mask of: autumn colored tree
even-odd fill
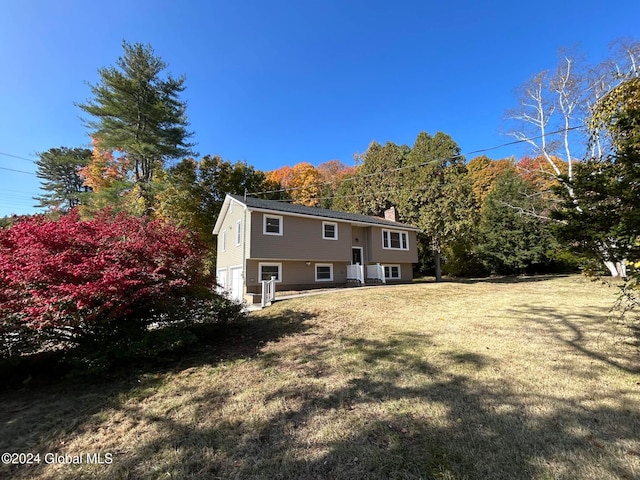
[[[292,166],[291,177],[289,184],[290,192],[294,202],[308,206],[319,206],[322,190],[322,179],[320,174],[316,168],[311,164],[307,162],[302,162]]]
[[[92,220],[82,221],[74,209],[56,221],[40,216],[26,218],[6,229],[0,229],[0,333],[4,356],[26,353],[47,347],[49,341],[58,347],[70,348],[101,335],[124,334],[118,341],[129,342],[135,335],[144,336],[150,322],[186,321],[202,314],[199,321],[215,321],[217,298],[212,292],[212,280],[204,274],[201,245],[187,232],[163,221],[151,221],[121,213],[115,216],[108,211],[99,212]]]
[[[318,170],[311,164],[307,162],[302,162],[290,167],[287,165],[268,173],[266,179],[274,184],[279,184],[283,190],[287,192],[292,198],[294,203],[310,206],[319,206],[322,192],[322,178]]]
[[[513,167],[513,159],[493,160],[484,155],[473,158],[467,165],[467,170],[473,186],[473,192],[481,203],[494,187],[496,179],[505,171]]]
[[[45,208],[52,212],[65,213],[80,204],[87,191],[80,173],[81,169],[87,165],[91,157],[91,151],[84,148],[73,148],[62,147],[54,148],[38,154],[39,158],[36,162],[38,169],[36,173],[37,177],[41,179],[41,189],[47,193],[33,198],[40,203],[36,206]]]
[[[280,185],[282,189],[288,189],[290,184],[292,175],[292,168],[288,164],[275,170],[268,172],[266,178],[269,181]]]
[[[518,174],[533,187],[542,194],[553,195],[553,191],[557,186],[561,185],[560,180],[561,176],[568,175],[568,163],[558,157],[553,157],[554,164],[557,166],[557,171],[551,167],[548,161],[542,157],[534,157],[526,156],[519,160],[516,164]],[[560,175],[556,174],[559,170]]]
[[[320,205],[324,208],[331,208],[335,197],[341,184],[348,178],[352,178],[356,173],[356,168],[345,164],[339,160],[330,160],[319,165],[317,168],[322,184],[321,198]]]
[[[144,208],[136,207],[136,197],[134,193],[134,183],[128,175],[129,166],[126,157],[116,157],[112,151],[102,149],[96,139],[92,139],[93,146],[90,160],[84,167],[79,170],[79,174],[83,181],[83,186],[91,190],[92,194],[86,198],[86,202],[80,207],[80,212],[84,217],[88,217],[105,208],[109,207],[116,211],[127,211],[139,215],[144,214]]]
[[[166,160],[192,155],[192,144],[187,142],[192,133],[187,130],[186,102],[180,100],[179,94],[184,91],[185,76],[175,79],[171,75],[161,76],[168,65],[157,56],[150,45],[130,44],[124,40],[123,45],[124,54],[116,61],[116,67],[99,68],[100,82],[90,86],[93,98],[77,105],[93,118],[84,122],[103,151],[117,151],[116,160],[121,161],[129,177],[136,185],[135,191],[143,201],[145,214],[152,210],[155,192],[150,187],[153,177],[159,174]]]

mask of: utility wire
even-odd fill
[[[0,170],[4,170],[9,171],[21,173],[32,175],[36,176],[36,173],[27,171],[9,168],[4,167],[0,167]]]
[[[0,156],[1,155],[17,159],[23,160],[34,164],[35,160],[15,155],[2,152],[0,152]]]
[[[574,126],[546,133],[546,134],[533,137],[529,137],[516,140],[491,147],[484,148],[468,152],[464,154],[460,154],[428,161],[420,164],[408,165],[378,172],[374,172],[366,175],[356,175],[342,179],[340,182],[352,181],[356,179],[368,178],[373,176],[398,172],[407,169],[418,168],[442,161],[447,160],[451,160],[477,154],[483,153],[513,145],[525,143],[543,138],[546,136],[575,130],[585,128],[582,126]],[[248,193],[249,196],[277,193],[289,192],[311,187],[319,187],[332,185],[336,182],[323,182],[299,187],[292,187],[266,191]],[[290,202],[294,200],[277,200],[284,202]]]

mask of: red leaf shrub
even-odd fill
[[[126,318],[155,317],[191,295],[207,290],[210,285],[203,274],[201,245],[185,231],[163,222],[128,216],[124,213],[114,216],[107,209],[91,220],[82,221],[75,210],[55,221],[39,216],[24,219],[7,229],[0,229],[0,331],[6,332],[12,328],[37,332],[53,329],[66,332],[67,336],[80,335],[92,326]]]

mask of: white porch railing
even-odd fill
[[[275,289],[276,277],[272,276],[270,280],[262,280],[262,287],[261,306],[263,308],[275,300]]]
[[[379,263],[373,265],[367,265],[367,279],[371,279],[380,280],[384,284],[386,284],[386,280],[385,276],[384,267]]]
[[[364,266],[359,264],[354,265],[347,265],[347,280],[356,280],[363,284],[365,283]]]

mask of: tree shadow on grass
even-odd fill
[[[561,278],[566,278],[572,276],[567,274],[542,274],[538,275],[520,275],[498,276],[474,278],[456,278],[454,277],[445,279],[444,281],[450,283],[474,284],[483,283],[506,284],[535,283],[549,281]]]
[[[592,314],[583,314],[576,312],[568,314],[551,307],[544,307],[524,305],[515,305],[510,312],[522,322],[539,326],[556,341],[575,352],[601,364],[610,366],[627,373],[640,374],[640,351],[628,349],[624,346],[634,346],[633,340],[629,341],[636,333],[615,321],[609,309],[601,308]],[[605,335],[621,343],[622,349],[612,348],[611,342],[603,340],[601,349],[592,339],[598,339],[601,335]]]
[[[34,370],[25,372],[31,380],[25,384],[5,386],[4,391],[0,391],[0,452],[70,453],[66,447],[79,433],[84,433],[87,426],[98,422],[105,411],[121,411],[128,401],[143,402],[146,398],[156,394],[166,381],[166,376],[202,366],[212,367],[252,358],[259,354],[264,345],[290,335],[303,332],[314,315],[309,313],[285,311],[280,315],[267,318],[246,318],[228,325],[208,325],[196,329],[200,341],[188,348],[148,361],[141,360],[117,369],[94,374],[83,372],[69,377],[64,370],[44,366],[42,371]],[[44,471],[46,466],[43,461],[38,465],[0,465],[0,477],[31,478]],[[200,400],[213,408],[225,401],[225,395],[210,391],[208,397]],[[79,478],[75,472],[68,477],[59,472],[58,478]],[[184,387],[179,394],[190,395],[190,387]],[[96,445],[94,451],[104,450],[102,445]],[[150,415],[149,422],[159,422]],[[52,372],[59,375],[47,377]]]
[[[551,408],[545,413],[533,414],[528,408],[532,395],[515,392],[507,380],[498,384],[484,384],[467,375],[452,375],[412,353],[409,339],[404,343],[359,339],[345,339],[362,352],[362,358],[387,367],[368,373],[364,371],[338,386],[328,388],[311,381],[303,386],[277,388],[264,396],[263,402],[282,400],[288,407],[266,418],[213,421],[203,428],[194,428],[167,418],[158,419],[162,435],[138,447],[135,454],[107,472],[109,478],[155,478],[139,468],[153,458],[162,458],[153,474],[183,478],[302,479],[330,478],[335,479],[469,479],[590,478],[633,479],[640,461],[626,462],[625,458],[638,452],[620,452],[616,445],[637,442],[640,417],[637,411],[619,411],[620,407],[602,406],[587,408],[580,403],[553,396],[533,398]],[[484,355],[461,353],[451,357],[487,369],[494,362]],[[593,474],[572,463],[582,457],[593,457],[599,470]],[[228,398],[218,398],[201,406],[200,415],[213,414]],[[408,387],[402,381],[408,375],[418,375],[423,381]],[[434,406],[445,410],[444,420],[429,413]],[[612,424],[610,420],[623,413],[628,421],[623,424]],[[601,399],[609,404],[617,400],[613,397]]]
[[[254,326],[259,330],[259,322],[293,323],[278,335],[251,334],[254,347],[241,356],[257,368],[282,369],[297,382],[262,382],[257,388],[252,402],[242,402],[231,390],[206,392],[191,399],[188,417],[152,411],[135,402],[119,403],[123,415],[131,421],[143,422],[155,433],[126,448],[126,453],[115,457],[113,465],[71,467],[57,471],[55,477],[64,480],[94,476],[112,479],[196,478],[279,479],[478,479],[587,478],[636,479],[640,463],[637,447],[640,428],[640,412],[618,400],[616,391],[592,405],[554,395],[541,396],[523,392],[509,377],[491,382],[477,380],[476,371],[495,367],[501,361],[479,353],[454,350],[443,354],[457,367],[469,367],[460,374],[429,358],[430,335],[399,334],[386,339],[353,336],[337,338],[306,325],[309,315],[289,311],[275,318],[261,317]],[[293,372],[285,349],[262,352],[258,343],[268,341],[276,345],[290,335],[308,335],[308,358]],[[251,404],[281,404],[262,416],[250,413]],[[243,408],[234,418],[220,414],[221,410]],[[590,458],[590,465],[581,464],[585,458]],[[626,422],[614,421],[622,415]],[[531,409],[532,403],[543,408]]]

